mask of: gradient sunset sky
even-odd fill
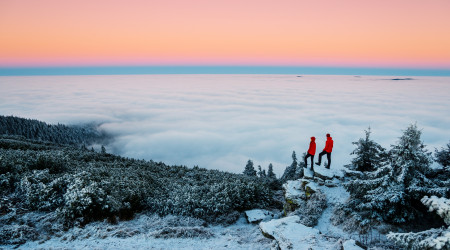
[[[245,65],[351,67],[379,67],[450,68],[450,0],[383,0],[373,1],[351,0],[270,0],[75,0],[0,0],[0,67],[36,66],[104,66],[139,65]]]

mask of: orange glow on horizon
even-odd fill
[[[115,1],[104,0],[90,1],[86,0],[72,1],[46,0],[35,1],[25,0],[0,0],[0,66],[40,65],[115,65],[132,64],[136,65],[153,64],[276,65],[354,66],[440,67],[450,69],[450,0],[423,1],[419,0],[384,0],[371,2],[355,0],[334,1],[330,0],[304,1],[296,0],[270,1],[266,0],[226,1],[141,0]]]

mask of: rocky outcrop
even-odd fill
[[[265,222],[261,222],[259,225],[261,231],[265,236],[276,240],[280,249],[314,249],[320,250],[331,249],[335,245],[335,241],[330,241],[320,233],[320,231],[311,227],[308,227],[298,222],[301,219],[297,216],[291,216],[280,219]]]

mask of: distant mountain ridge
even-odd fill
[[[96,143],[100,144],[106,141],[109,137],[106,133],[97,129],[98,126],[94,124],[80,125],[75,125],[69,126],[61,124],[52,125],[38,120],[22,118],[13,116],[6,116],[0,115],[0,135],[9,135],[22,136],[27,139],[50,142],[58,144],[75,145],[90,145]]]

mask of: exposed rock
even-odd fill
[[[305,185],[305,192],[306,198],[309,198],[312,194],[316,193],[319,188],[318,184],[314,182],[311,182]]]
[[[337,183],[334,183],[334,182],[330,180],[326,180],[324,183],[325,186],[330,187],[337,187]]]
[[[259,209],[255,209],[251,210],[245,211],[246,219],[247,217],[248,222],[253,223],[257,223],[263,221],[269,220],[274,218],[274,214],[271,212],[267,210]]]
[[[262,232],[265,236],[276,240],[280,249],[313,249],[317,250],[326,249],[330,249],[334,244],[334,242],[330,242],[322,235],[321,235],[319,230],[309,227],[299,223],[300,218],[297,216],[290,216],[281,219],[273,220],[266,222],[261,222],[259,225]]]
[[[304,169],[304,176],[302,176],[306,179],[312,179],[310,180],[314,179],[314,171],[313,171],[310,169]]]
[[[317,177],[321,178],[323,180],[330,180],[334,178],[340,178],[344,177],[344,172],[341,170],[330,168],[332,169],[328,169],[321,167],[316,167],[315,170],[314,176]]]
[[[315,182],[321,186],[323,186],[325,183],[326,182],[322,179],[318,177],[314,177],[314,182]]]
[[[302,182],[298,180],[294,180],[296,181],[287,181],[284,185],[283,183],[283,188],[285,192],[285,198],[287,203],[298,205],[304,200],[306,199],[304,189],[302,186]]]

